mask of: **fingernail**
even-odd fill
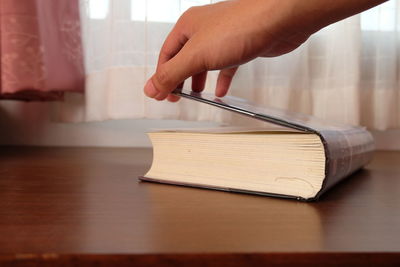
[[[144,90],[145,93],[148,97],[153,98],[158,94],[159,94],[159,91],[155,88],[153,83],[151,79],[149,79],[146,84]]]

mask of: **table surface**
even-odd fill
[[[356,263],[375,262],[400,262],[400,152],[377,152],[373,161],[363,170],[358,172],[328,192],[319,202],[309,203],[274,198],[150,183],[138,181],[137,177],[144,174],[150,166],[152,154],[150,149],[119,148],[56,148],[0,147],[0,263],[41,261],[46,262],[58,261],[65,263],[78,262],[161,263],[174,264],[188,262],[212,265],[221,262],[230,262],[232,266],[241,262],[262,262],[279,263],[297,260],[303,262],[352,260]]]

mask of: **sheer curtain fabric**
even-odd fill
[[[292,53],[276,58],[260,58],[240,68],[232,84],[231,95],[242,97],[263,105],[307,113],[320,117],[350,124],[367,126],[372,129],[400,128],[399,59],[399,23],[398,19],[399,1],[392,0],[361,15],[357,15],[330,26],[313,35],[306,43]],[[160,47],[175,21],[183,11],[192,5],[205,4],[216,1],[191,0],[81,0],[81,11],[86,69],[86,93],[85,98],[73,95],[67,97],[67,102],[58,108],[60,119],[70,121],[85,121],[130,118],[161,118],[195,120],[212,120],[220,122],[234,123],[238,118],[229,113],[214,108],[184,100],[174,104],[146,99],[142,91],[145,81],[154,71]],[[211,72],[206,87],[207,91],[213,92],[217,73]],[[186,82],[185,86],[190,86],[190,82]]]

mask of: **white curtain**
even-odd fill
[[[400,32],[399,27],[400,1],[392,0],[376,8],[327,27],[314,35],[298,49],[291,53],[277,58],[260,58],[240,68],[233,82],[230,94],[251,100],[259,104],[312,114],[319,117],[380,130],[392,128],[400,128],[399,43]],[[58,106],[58,119],[65,121],[87,121],[130,118],[161,118],[193,120],[209,120],[232,123],[237,120],[237,116],[232,116],[229,112],[219,111],[212,107],[183,100],[178,103],[158,102],[146,98],[143,94],[143,86],[146,80],[153,72],[157,61],[158,53],[164,39],[181,13],[190,6],[205,4],[217,1],[201,0],[81,0],[81,12],[83,27],[86,67],[86,93],[84,97],[72,94],[67,96],[65,103]],[[216,78],[216,72],[210,74],[206,86],[207,91],[213,92]],[[190,82],[186,82],[186,86],[190,86]]]

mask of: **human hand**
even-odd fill
[[[198,92],[204,89],[207,71],[212,70],[220,70],[215,91],[217,97],[222,97],[226,94],[238,66],[260,56],[272,57],[277,56],[290,52],[307,40],[310,35],[326,25],[366,9],[383,1],[373,0],[360,0],[356,1],[342,0],[331,1],[313,0],[232,0],[219,3],[191,8],[182,15],[166,39],[160,52],[156,73],[146,83],[144,91],[147,96],[159,100],[167,99],[173,102],[177,101],[179,97],[170,93],[175,89],[181,86],[187,78],[192,77],[192,90]]]

